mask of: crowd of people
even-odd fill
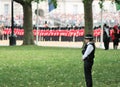
[[[55,20],[60,21],[59,23],[64,23],[60,25],[61,24],[57,24],[60,26],[51,27],[52,25],[49,20],[43,20],[40,16],[39,19],[39,25],[44,25],[39,27],[39,40],[50,41],[59,41],[61,37],[61,41],[83,41],[84,27],[84,15],[82,14],[74,14],[56,13],[52,13],[52,15],[49,15],[49,17]],[[109,42],[112,41],[113,41],[114,45],[114,49],[118,49],[117,48],[119,42],[119,39],[115,39],[120,36],[116,34],[116,32],[119,33],[120,29],[119,24],[118,26],[114,26],[119,23],[119,12],[114,13],[110,13],[104,12],[103,17],[104,21],[103,22],[107,24],[105,25],[104,25],[103,39],[104,45],[106,50],[109,49]],[[0,29],[0,39],[3,40],[9,39],[9,37],[11,30],[11,20],[10,16],[6,16],[0,15],[0,20],[1,24]],[[21,15],[16,15],[14,18],[14,25],[15,29],[14,30],[18,40],[22,40],[23,38],[24,31],[23,28],[23,16]],[[100,42],[101,34],[101,28],[100,23],[101,19],[100,18],[100,14],[95,14],[93,15],[94,25],[94,36],[96,41],[99,42]],[[34,14],[33,18],[33,22],[34,36],[36,39],[36,26],[35,19],[36,21],[36,17]],[[64,26],[63,24],[67,24]],[[59,31],[60,29],[61,31],[61,32]],[[50,33],[49,34],[49,35],[46,34]],[[45,31],[42,31],[43,30]]]
[[[62,12],[53,12],[49,14],[44,17],[44,18],[39,16],[38,19],[39,25],[44,25],[44,22],[47,21],[48,25],[48,26],[52,26],[55,24],[52,22],[57,22],[57,24],[61,25],[59,26],[67,25],[72,26],[76,26],[81,27],[79,26],[84,26],[84,15],[83,13],[79,14],[62,13],[60,13]],[[104,12],[103,15],[103,20],[104,18],[103,22],[109,24],[111,26],[113,26],[115,24],[119,24],[120,20],[119,21],[119,16],[120,12],[118,11],[116,12]],[[0,23],[1,21],[5,23],[3,24],[6,26],[11,26],[11,16],[9,15],[0,15]],[[14,22],[16,26],[23,26],[23,14],[18,14],[20,15],[15,15],[14,18]],[[93,14],[93,18],[94,26],[96,26],[100,25],[101,19],[101,14],[99,13],[95,13],[97,14]],[[33,18],[33,25],[36,25],[36,15],[34,14],[32,18]]]

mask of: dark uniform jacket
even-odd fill
[[[89,45],[91,44],[93,47],[93,49],[92,52],[84,59],[88,61],[93,61],[93,60],[95,56],[94,53],[95,55],[95,44],[94,43],[91,43],[87,44],[86,44],[83,49],[82,52],[83,56],[88,46]]]

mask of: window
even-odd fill
[[[9,9],[9,4],[5,4],[4,7],[4,14],[7,15],[8,15]]]
[[[73,13],[74,15],[78,14],[78,5],[73,5]]]

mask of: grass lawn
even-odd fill
[[[30,46],[0,46],[0,87],[85,87],[84,75],[83,70],[83,62],[81,59],[81,49],[75,48],[64,48],[50,47]],[[94,64],[93,69],[93,82],[94,87],[120,87],[120,50],[110,50],[106,51],[102,49],[96,49],[96,51],[95,55],[96,55]]]

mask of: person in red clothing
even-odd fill
[[[119,32],[117,24],[115,27],[114,25],[111,36],[113,43],[113,48],[116,49],[117,49],[119,42]]]

